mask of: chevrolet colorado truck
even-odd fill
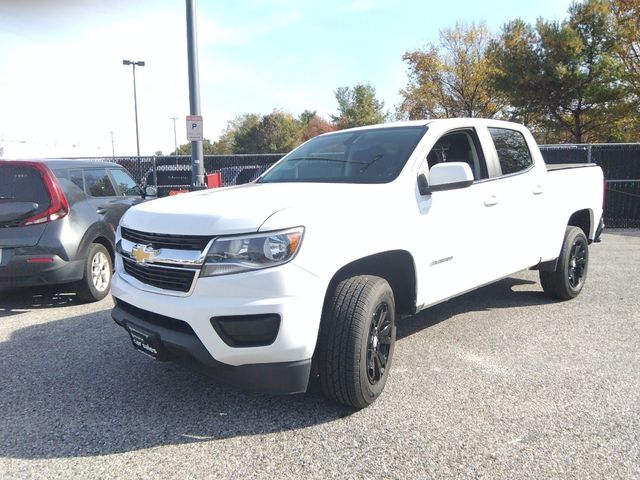
[[[135,348],[159,361],[187,356],[218,370],[220,376],[250,389],[274,393],[304,392],[311,377],[318,377],[323,391],[329,398],[354,408],[365,408],[380,395],[388,378],[394,349],[397,319],[528,268],[538,269],[543,290],[552,297],[565,300],[578,296],[586,280],[590,244],[598,240],[603,227],[603,172],[596,165],[546,165],[530,132],[520,124],[482,119],[451,119],[394,123],[339,131],[315,137],[291,152],[251,184],[197,192],[136,205],[125,213],[116,234],[116,270],[111,291],[116,302],[111,316],[126,329]]]

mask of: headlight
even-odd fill
[[[283,264],[291,260],[297,252],[300,246],[304,231],[303,226],[285,230],[248,235],[221,237],[215,240],[208,251],[200,276],[204,277],[242,272],[271,267]]]

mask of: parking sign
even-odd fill
[[[203,141],[203,129],[202,116],[198,115],[191,115],[186,117],[187,135],[187,139],[190,141]]]

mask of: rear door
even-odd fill
[[[89,196],[91,204],[95,211],[104,222],[108,224],[110,230],[115,233],[115,229],[124,210],[120,204],[116,189],[106,168],[83,168],[85,193]]]
[[[494,280],[535,265],[540,262],[540,238],[542,222],[544,183],[546,179],[546,171],[541,171],[540,166],[535,163],[526,137],[520,130],[501,127],[486,127],[486,146],[485,150],[490,161],[494,162],[490,193],[484,202],[488,210],[493,210],[495,222],[491,236],[493,243],[491,247],[495,260],[490,267]]]

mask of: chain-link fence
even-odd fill
[[[607,227],[614,228],[640,228],[640,144],[634,143],[632,144],[583,144],[561,145],[545,145],[540,147],[544,158],[547,163],[596,163],[601,167],[604,173],[607,187],[604,214],[604,220]]]
[[[588,144],[544,145],[540,147],[546,163],[596,163],[603,169],[607,183],[607,191],[604,218],[607,226],[613,228],[640,228],[640,144]],[[175,190],[189,190],[191,183],[191,156],[186,156],[152,157],[114,157],[96,158],[97,161],[112,161],[125,167],[141,185],[157,185],[159,196],[164,196]],[[204,160],[205,174],[219,173],[218,185],[223,186],[239,185],[253,180],[285,154],[249,154],[247,155],[205,155]]]
[[[126,168],[138,183],[147,186],[152,185],[157,187],[159,196],[166,196],[172,191],[179,191],[188,190],[192,183],[191,156],[143,156],[141,157],[114,157],[94,158],[93,160],[114,162]],[[232,186],[250,182],[256,178],[268,168],[285,155],[283,154],[240,154],[236,155],[204,155],[204,174],[219,174],[219,186]]]

